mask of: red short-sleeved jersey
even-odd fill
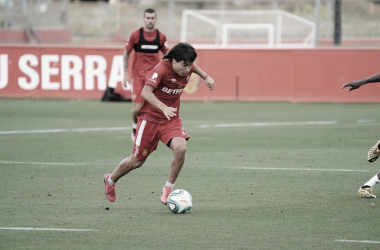
[[[194,65],[192,65],[190,71],[187,75],[183,77],[177,74],[173,69],[171,60],[164,60],[157,64],[154,69],[147,74],[145,84],[150,85],[154,88],[153,93],[157,98],[167,106],[177,108],[177,116],[170,118],[175,119],[179,117],[180,105],[180,97],[190,78],[190,77],[194,70]],[[164,123],[168,120],[162,111],[156,108],[152,105],[146,101],[145,101],[138,115],[138,119],[141,119],[158,123]]]
[[[145,79],[147,73],[154,68],[154,67],[160,60],[158,53],[144,53],[135,51],[132,68],[132,74],[133,78]],[[125,48],[128,52],[134,50],[136,44],[138,44],[140,37],[140,29],[133,31],[126,43]],[[160,41],[160,45],[159,50],[166,54],[168,50],[168,45],[166,37],[162,32],[159,32]],[[157,29],[150,33],[146,32],[143,28],[143,35],[145,40],[150,42],[155,40],[157,35]]]

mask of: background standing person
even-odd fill
[[[360,197],[367,198],[376,198],[376,196],[372,194],[373,188],[374,186],[380,182],[380,172],[379,172],[369,180],[362,186],[359,188],[358,193]],[[354,90],[365,84],[371,83],[380,82],[380,73],[375,75],[368,78],[363,79],[349,82],[343,85],[342,88],[350,87],[351,88],[347,91],[351,91]],[[377,160],[379,158],[380,154],[380,141],[378,141],[369,151],[367,157],[367,158],[369,162],[373,162]]]
[[[123,176],[127,174],[132,170],[141,167],[149,155],[156,150],[159,140],[172,150],[173,154],[171,162],[168,180],[162,190],[161,202],[166,205],[168,197],[181,170],[185,160],[185,155],[187,146],[187,141],[190,137],[182,127],[182,121],[179,116],[180,106],[180,97],[184,89],[188,83],[191,75],[194,72],[204,79],[206,84],[211,91],[214,87],[214,80],[205,72],[193,63],[197,56],[195,49],[190,44],[184,43],[180,43],[175,45],[159,64],[151,71],[147,74],[146,78],[145,85],[142,91],[142,96],[145,101],[138,115],[137,136],[132,151],[132,155],[121,161],[112,174],[105,174],[103,178],[105,185],[105,193],[108,200],[112,202],[116,201],[115,186],[116,182]]]
[[[155,65],[160,61],[159,56],[159,50],[165,55],[168,50],[168,44],[165,35],[155,28],[155,24],[157,20],[157,14],[155,10],[150,8],[145,10],[143,15],[144,19],[144,26],[139,29],[132,32],[125,46],[124,55],[124,79],[123,83],[125,87],[130,83],[131,85],[131,97],[133,105],[132,110],[133,129],[131,135],[132,142],[134,142],[136,134],[137,118],[137,114],[141,108],[144,100],[141,96],[141,92],[145,84],[145,78],[147,73],[154,68]],[[135,51],[133,59],[132,72],[132,77],[131,80],[128,74],[129,56],[133,49]]]

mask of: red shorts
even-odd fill
[[[145,84],[145,79],[136,78],[132,78],[131,87],[131,98],[133,103],[142,103],[146,100],[144,100],[141,95],[142,91],[142,90]]]
[[[139,120],[137,126],[136,138],[134,146],[132,150],[132,155],[141,160],[146,159],[157,147],[159,140],[161,140],[166,146],[170,140],[176,137],[180,137],[185,138],[187,141],[190,137],[185,131],[182,127],[182,120],[179,118],[166,122],[165,124],[160,124],[144,120]]]

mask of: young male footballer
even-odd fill
[[[362,186],[359,188],[358,193],[359,196],[365,198],[376,198],[376,196],[372,193],[373,189],[374,186],[380,182],[380,172],[379,172],[369,180]],[[363,79],[349,82],[343,85],[342,88],[350,87],[349,91],[355,90],[361,86],[369,83],[373,83],[380,82],[380,73],[373,76]],[[369,162],[373,162],[377,160],[378,157],[379,159],[380,153],[380,141],[378,141],[369,151],[367,157],[367,158]]]
[[[149,156],[157,147],[158,142],[161,141],[173,151],[168,179],[162,190],[161,202],[166,205],[168,197],[181,170],[185,160],[186,147],[187,141],[190,137],[182,127],[182,121],[179,116],[180,106],[180,97],[189,80],[192,73],[197,74],[204,79],[206,84],[211,91],[214,87],[214,80],[205,72],[193,63],[198,55],[195,50],[190,44],[184,43],[178,43],[162,58],[165,59],[158,64],[147,74],[144,87],[141,94],[145,101],[142,106],[138,114],[138,118],[136,138],[132,151],[132,155],[122,160],[112,173],[104,175],[105,190],[106,198],[111,202],[116,201],[115,186],[116,182],[123,176],[127,174],[132,170],[141,167]]]

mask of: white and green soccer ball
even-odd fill
[[[177,190],[172,191],[168,197],[168,200],[167,205],[169,209],[172,213],[178,214],[185,213],[189,212],[192,207],[192,197],[190,193],[185,190],[181,189],[177,189]]]

